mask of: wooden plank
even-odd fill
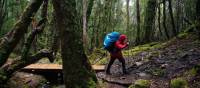
[[[29,65],[23,68],[23,69],[27,69],[38,70],[62,70],[62,65],[56,64],[32,64],[30,65]],[[97,71],[103,71],[105,67],[104,65],[92,65],[92,68]]]

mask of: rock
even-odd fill
[[[37,88],[42,86],[44,82],[45,83],[47,80],[45,78],[39,75],[29,73],[21,72],[17,72],[15,73],[14,73],[12,77],[9,79],[8,84],[9,88]]]
[[[144,63],[141,62],[135,62],[136,66],[140,66]]]
[[[97,77],[107,82],[112,83],[123,85],[131,85],[137,78],[136,79],[137,75],[136,74],[124,75],[118,75],[114,74],[110,75],[107,75],[103,72],[99,72],[98,74],[97,72]]]
[[[140,77],[145,78],[151,78],[151,75],[141,72],[142,73],[137,73]]]
[[[167,67],[169,65],[167,64],[163,64],[159,67],[163,69]]]

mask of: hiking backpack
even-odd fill
[[[105,36],[103,46],[104,44],[104,49],[110,52],[114,49],[114,45],[117,40],[119,39],[120,33],[118,32],[112,32],[110,33]]]

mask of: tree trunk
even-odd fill
[[[57,26],[60,31],[61,39],[61,52],[63,64],[64,83],[65,83],[66,88],[88,88],[92,86],[95,87],[96,76],[94,74],[90,64],[84,52],[82,39],[82,35],[83,31],[82,31],[80,26],[82,25],[77,22],[79,21],[77,12],[75,8],[76,8],[76,4],[75,0],[53,0],[53,5],[55,10],[56,16],[56,21],[58,26]]]
[[[176,3],[176,26],[177,34],[180,30],[180,26],[181,22],[180,19],[181,21],[180,17],[181,17],[183,13],[181,15],[182,10],[181,12],[181,5],[180,5],[182,0],[177,0]]]
[[[17,23],[16,23],[9,35],[9,37],[7,36],[3,37],[0,41],[1,42],[0,45],[0,66],[2,66],[6,61],[10,54],[22,38],[27,31],[28,30],[28,26],[29,26],[32,20],[31,18],[34,17],[35,14],[39,8],[43,1],[44,0],[33,0],[31,3],[26,9],[23,13],[21,17]]]
[[[139,2],[140,4],[139,0],[136,0],[136,7],[137,21],[137,27],[136,40],[136,45],[140,43],[140,7]]]
[[[5,4],[7,0],[1,0],[0,3],[0,34],[1,32],[2,27],[4,20],[6,14],[5,5]]]
[[[87,18],[87,23],[88,23],[92,10],[94,4],[94,0],[89,0],[87,11],[87,12],[86,16],[87,14],[86,20]]]
[[[156,10],[157,0],[148,0],[147,5],[145,12],[144,23],[144,29],[145,33],[144,31],[144,37],[143,42],[147,43],[151,41],[152,34],[153,32],[152,28],[155,23],[155,18]]]
[[[87,0],[82,0],[83,2],[83,19],[82,17],[83,21],[83,43],[86,50],[87,48],[88,42],[87,29]]]
[[[54,59],[52,53],[46,50],[42,50],[36,54],[31,56],[30,57],[29,52],[31,45],[37,34],[41,33],[44,29],[46,21],[47,21],[46,16],[47,10],[48,0],[44,0],[44,2],[42,10],[41,16],[43,19],[36,24],[36,26],[29,35],[28,38],[27,38],[23,48],[22,49],[22,54],[20,58],[21,59],[18,59],[14,61],[10,64],[7,64],[2,67],[1,67],[0,71],[1,69],[0,76],[0,84],[7,82],[7,78],[8,79],[11,77],[12,73],[13,73],[19,69],[20,69],[30,64],[34,63],[42,58],[47,57],[48,57],[50,61]]]
[[[197,24],[197,32],[199,36],[199,40],[200,38],[200,0],[197,0],[196,7],[196,12]]]
[[[171,0],[168,0],[169,4],[168,6],[169,10],[170,18],[171,18],[171,22],[172,26],[173,36],[176,36],[177,34],[175,24],[173,15],[172,6]]]
[[[60,41],[61,43],[60,39],[60,37],[59,33],[60,35],[59,31],[60,33],[59,29],[56,29],[59,27],[55,27],[59,25],[56,23],[56,21],[55,10],[53,13],[53,17],[52,22],[53,24],[52,28],[53,34],[53,39],[52,37],[53,42],[52,40],[51,50],[54,56],[56,57],[58,51],[60,47]]]
[[[166,0],[163,0],[163,27],[165,31],[165,34],[168,40],[170,37],[167,30],[166,23]]]
[[[131,1],[127,0],[126,1],[127,5],[126,6],[127,16],[127,20],[126,18],[127,22],[126,30],[128,33],[129,27],[130,16],[129,13],[129,2]]]
[[[161,16],[161,12],[160,3],[158,6],[158,28],[161,36],[162,36],[161,23],[160,21],[162,20],[160,20]]]

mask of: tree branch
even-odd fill
[[[53,57],[52,53],[50,52],[52,51],[44,50],[40,50],[37,54],[26,57],[28,58],[24,60],[25,59],[18,59],[14,61],[10,64],[8,64],[2,67],[1,67],[0,71],[1,69],[0,74],[1,75],[0,78],[0,84],[4,83],[9,79],[12,74],[13,73],[18,70],[26,66],[34,63],[41,59],[46,57],[50,59],[54,58]],[[6,77],[6,79],[2,78],[2,77]]]
[[[0,48],[0,66],[2,66],[7,60],[7,59],[12,51],[13,51],[16,46],[22,38],[28,29],[28,27],[30,24],[32,20],[32,17],[36,16],[35,15],[35,14],[41,5],[43,1],[44,0],[32,0],[30,4],[27,7],[18,21],[14,26],[12,30],[11,29],[12,33],[10,37],[5,36],[5,37],[1,39]],[[4,40],[7,39],[6,41]]]

